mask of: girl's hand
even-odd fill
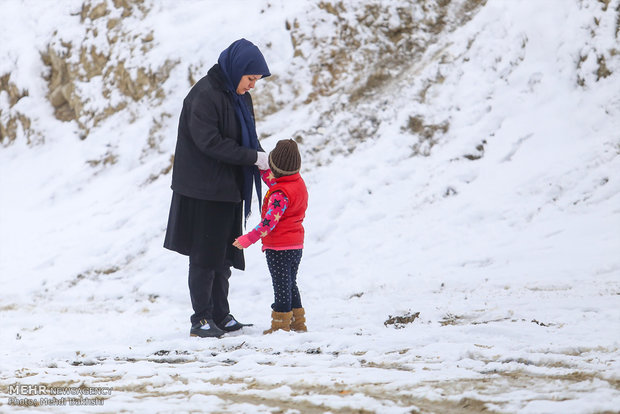
[[[233,243],[233,246],[237,247],[237,248],[242,250],[243,248],[243,247],[240,242],[239,242],[237,238]]]

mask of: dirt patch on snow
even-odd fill
[[[232,409],[224,408],[245,405],[276,413],[295,411],[306,413],[369,413],[382,411],[378,407],[401,407],[412,413],[492,413],[524,407],[531,402],[531,394],[521,400],[503,399],[502,395],[526,395],[528,390],[537,389],[536,399],[552,401],[565,400],[573,398],[564,391],[578,384],[584,393],[590,389],[606,387],[612,390],[620,390],[620,380],[601,373],[573,370],[567,365],[513,359],[489,360],[468,356],[494,368],[486,371],[472,370],[465,378],[437,380],[425,380],[414,374],[445,369],[444,363],[433,359],[421,360],[418,356],[410,360],[405,356],[412,350],[406,349],[392,351],[403,356],[404,363],[387,362],[381,357],[374,361],[364,355],[306,351],[276,352],[271,349],[256,348],[245,343],[228,347],[208,348],[203,351],[173,350],[162,349],[149,355],[130,357],[91,357],[77,352],[75,361],[59,366],[53,364],[39,369],[21,369],[11,378],[43,378],[36,383],[53,387],[110,387],[113,391],[108,398],[118,405],[138,401],[155,403],[176,401],[181,405],[196,396],[216,397],[221,403],[213,406],[213,413],[230,413]],[[321,377],[308,377],[295,361],[311,364],[305,357],[297,359],[294,354],[315,354],[321,361],[330,360],[331,367],[339,356],[350,362],[326,373]],[[234,353],[242,349],[255,351],[264,357],[255,370],[228,371],[239,362]],[[46,375],[56,378],[71,375],[70,381],[44,381]],[[134,364],[139,364],[141,375],[137,377],[131,375]],[[7,387],[0,387],[0,405],[7,396],[1,394]],[[354,371],[355,383],[347,383]],[[359,364],[350,365],[351,358],[358,360]],[[283,365],[281,358],[292,358]],[[75,380],[76,370],[81,379]]]

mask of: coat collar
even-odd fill
[[[217,89],[223,91],[228,91],[228,88],[226,86],[226,80],[222,71],[218,64],[216,64],[210,68],[207,74],[210,80],[212,85]]]

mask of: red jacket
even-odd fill
[[[275,229],[262,239],[264,248],[272,248],[303,245],[304,237],[304,229],[302,223],[305,217],[308,201],[308,194],[306,186],[300,174],[298,173],[290,176],[283,176],[276,179],[276,184],[270,187],[263,202],[261,216],[264,218],[267,211],[267,206],[269,198],[274,191],[282,191],[289,200],[289,206],[283,214]]]

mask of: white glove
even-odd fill
[[[268,154],[264,152],[258,150],[257,155],[257,160],[255,164],[259,169],[260,170],[265,170],[269,169]]]

